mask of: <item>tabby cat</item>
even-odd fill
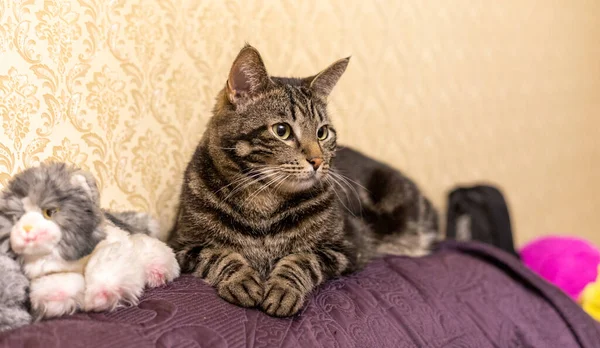
[[[327,113],[327,98],[349,64],[349,58],[341,59],[316,75],[305,78],[284,78],[269,76],[258,50],[247,45],[241,51],[233,63],[225,86],[218,96],[213,116],[185,172],[177,219],[170,240],[182,268],[214,286],[221,297],[230,302],[245,307],[259,307],[270,315],[283,317],[296,314],[303,306],[307,297],[315,287],[331,278],[358,270],[379,253],[418,256],[427,254],[437,235],[437,212],[412,182],[394,169],[347,148],[336,151],[336,131]]]

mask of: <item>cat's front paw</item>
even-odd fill
[[[292,286],[288,282],[280,278],[276,277],[268,280],[265,286],[265,297],[260,307],[268,314],[272,316],[283,317],[287,317],[295,315],[303,306],[305,302],[306,294]]]
[[[262,282],[258,273],[253,269],[249,267],[244,267],[239,271],[231,275],[228,279],[217,284],[216,288],[220,297],[231,303],[244,307],[254,307],[259,305],[263,298],[263,289]]]

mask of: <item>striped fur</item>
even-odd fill
[[[436,237],[437,216],[429,201],[422,196],[414,184],[397,171],[350,149],[337,150],[336,133],[327,113],[327,97],[345,70],[349,59],[339,60],[317,75],[302,79],[269,77],[259,54],[254,48],[247,46],[241,51],[233,65],[226,86],[218,96],[213,117],[185,172],[178,215],[170,240],[183,270],[205,280],[216,288],[219,295],[229,302],[246,307],[261,307],[268,315],[289,316],[298,312],[313,289],[328,279],[359,269],[375,255],[384,252],[414,256],[425,255]],[[283,139],[277,132],[280,123],[289,124],[291,137]]]

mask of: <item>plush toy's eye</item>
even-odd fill
[[[317,132],[317,136],[318,140],[322,140],[320,141],[327,139],[327,138],[329,134],[328,128],[327,126],[323,126],[319,128]]]
[[[60,210],[57,208],[50,208],[48,209],[43,209],[43,215],[46,219],[50,219]]]
[[[288,124],[284,123],[279,123],[272,126],[272,130],[276,136],[277,136],[283,140],[288,140],[291,136],[291,128]]]

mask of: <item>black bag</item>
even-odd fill
[[[483,185],[469,187],[461,187],[454,189],[449,195],[446,232],[447,239],[479,241],[490,244],[518,257],[517,253],[514,248],[514,244],[508,208],[501,192],[495,187]]]

